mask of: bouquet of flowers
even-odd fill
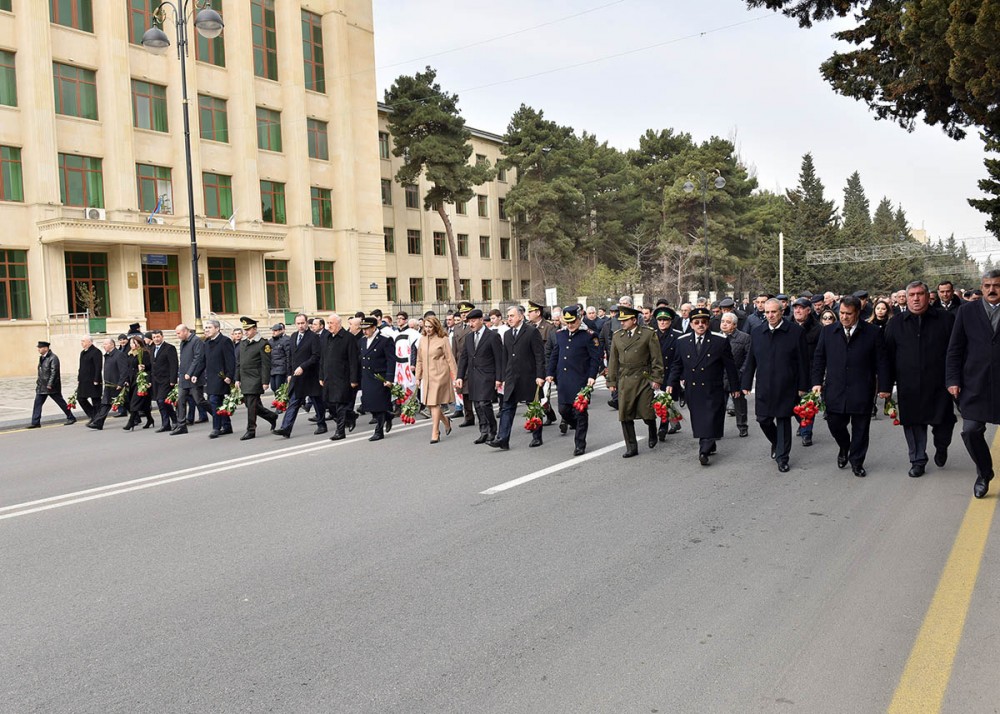
[[[884,414],[893,420],[893,425],[896,426],[900,425],[899,414],[897,406],[895,402],[890,398],[886,398],[884,405]]]
[[[527,406],[525,414],[525,422],[524,427],[526,431],[533,432],[542,428],[543,424],[544,410],[539,399],[540,388],[536,388],[535,398]]]
[[[378,374],[374,376],[385,385],[390,385],[390,394],[394,404],[401,405],[405,402],[412,396],[413,390],[411,390],[398,383],[389,383],[382,375]]]
[[[416,420],[416,415],[419,411],[420,407],[420,400],[417,392],[412,390],[407,390],[408,397],[402,405],[400,420],[405,424],[414,424]]]
[[[808,391],[801,399],[798,405],[793,408],[793,412],[800,420],[801,427],[807,427],[813,423],[817,414],[825,408],[823,401],[821,396],[815,392]]]
[[[657,417],[664,421],[668,421],[672,423],[679,423],[684,417],[676,405],[671,395],[662,390],[654,394],[653,405],[654,411]]]
[[[175,385],[168,394],[164,400],[164,404],[171,406],[176,407],[179,399],[179,392],[178,387],[179,386]]]
[[[128,385],[122,387],[112,402],[110,410],[115,413],[119,412],[124,404],[128,394]],[[108,385],[113,387],[114,385]]]
[[[150,383],[149,375],[146,370],[140,369],[138,371],[135,384],[137,396],[143,397],[149,395]]]
[[[271,404],[277,413],[282,413],[287,410],[289,399],[289,383],[286,381],[281,384],[275,393],[275,396]]]
[[[221,406],[215,413],[220,416],[231,416],[242,402],[244,398],[241,389],[234,384],[230,388],[229,392],[224,398]]]
[[[77,390],[75,390],[67,400],[67,409],[72,411],[77,407],[78,403],[78,397]]]
[[[593,390],[593,386],[584,386],[578,393],[573,404],[573,407],[577,412],[582,413],[586,411],[589,405]]]

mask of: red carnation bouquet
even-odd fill
[[[525,414],[525,422],[524,427],[526,431],[533,432],[542,428],[543,424],[544,411],[539,399],[539,388],[536,388],[535,399],[528,404]]]
[[[143,369],[139,369],[137,375],[135,384],[137,396],[142,397],[149,395],[150,382],[148,373]]]
[[[582,413],[586,411],[589,405],[593,391],[593,386],[584,386],[578,393],[573,404],[573,407],[577,412]]]
[[[391,398],[396,405],[401,405],[409,399],[413,392],[409,389],[398,383],[390,383],[380,374],[375,374],[376,378],[384,384],[389,385]]]
[[[276,392],[271,405],[277,413],[282,413],[287,410],[289,399],[289,383],[286,381],[281,384]]]
[[[659,419],[673,423],[678,423],[683,419],[683,415],[675,403],[671,395],[663,391],[661,391],[654,394],[653,404],[654,412]]]
[[[235,411],[243,401],[244,397],[240,388],[235,383],[231,385],[229,393],[224,398],[222,404],[215,413],[220,416],[232,416]]]
[[[898,408],[895,402],[890,398],[886,398],[884,405],[884,414],[893,420],[893,425],[896,426],[900,425]]]
[[[793,408],[793,413],[799,418],[801,427],[808,427],[814,422],[815,418],[825,407],[821,395],[812,391],[808,391],[801,399],[798,405]]]
[[[125,402],[128,393],[128,389],[127,385],[122,387],[114,399],[111,404],[110,410],[116,413],[120,411]],[[114,384],[109,386],[115,386]]]
[[[163,401],[167,405],[176,407],[178,403],[179,397],[179,390],[178,385],[174,385],[174,386]]]
[[[407,389],[408,398],[402,404],[400,419],[405,424],[414,424],[416,420],[416,415],[419,411],[420,407],[420,400],[417,391]]]
[[[78,403],[78,395],[77,390],[75,390],[67,400],[67,409],[71,411],[77,407]]]

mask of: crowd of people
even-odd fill
[[[82,339],[75,401],[87,415],[89,429],[102,430],[109,416],[128,418],[123,429],[155,427],[152,404],[156,402],[161,434],[186,435],[190,426],[212,421],[209,439],[233,434],[232,413],[240,402],[247,412],[243,440],[256,438],[258,418],[269,424],[272,435],[290,439],[300,411],[310,412],[315,432],[336,441],[355,429],[360,415],[369,415],[373,441],[384,439],[409,403],[431,422],[430,444],[437,444],[456,427],[479,427],[475,443],[508,451],[518,407],[524,405],[530,448],[543,445],[543,429],[559,420],[560,435],[573,431],[573,455],[586,453],[592,389],[603,374],[622,429],[626,459],[639,455],[636,419],[646,424],[649,449],[683,429],[679,408],[685,407],[701,465],[709,466],[729,415],[735,418],[738,437],[749,436],[747,396],[753,391],[755,417],[780,473],[789,472],[793,418],[803,447],[812,446],[814,422],[801,408],[805,402],[825,405],[824,420],[838,448],[837,466],[864,478],[871,420],[878,415],[878,399],[902,426],[914,479],[926,473],[929,428],[937,467],[946,465],[957,413],[963,418],[961,436],[978,472],[973,495],[984,497],[994,473],[985,425],[1000,423],[1000,271],[991,270],[977,288],[958,292],[947,280],[934,289],[918,280],[888,296],[816,294],[762,294],[740,305],[732,298],[683,304],[676,310],[662,299],[653,307],[634,306],[627,296],[610,308],[576,305],[550,309],[535,302],[486,313],[465,300],[441,319],[431,311],[418,318],[399,311],[394,320],[378,311],[349,318],[297,316],[287,335],[284,324],[274,324],[270,339],[261,337],[256,320],[248,317],[227,337],[218,321],[205,320],[203,338],[184,325],[177,325],[178,350],[157,329],[143,334],[136,322],[117,341],[106,337],[99,350],[88,336]],[[74,424],[73,406],[62,398],[59,361],[47,342],[39,342],[38,382],[30,429],[40,426],[42,404],[50,397]],[[269,391],[275,394],[269,409],[263,397]]]

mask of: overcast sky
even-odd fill
[[[986,235],[984,216],[967,205],[966,197],[980,195],[975,182],[984,175],[982,146],[977,135],[955,143],[938,128],[921,124],[912,134],[887,121],[876,121],[864,104],[834,93],[817,68],[839,45],[830,36],[839,26],[829,22],[805,31],[789,18],[764,10],[748,11],[743,0],[520,0],[455,2],[440,0],[374,0],[377,77],[380,101],[395,78],[432,65],[444,90],[460,94],[460,109],[470,126],[503,135],[512,113],[523,103],[543,111],[548,119],[593,133],[620,149],[634,148],[644,130],[668,128],[688,132],[697,140],[735,135],[740,154],[756,169],[761,189],[782,190],[796,186],[803,153],[811,152],[828,196],[840,206],[847,177],[857,169],[873,210],[884,195],[904,209],[913,228],[923,227],[934,237],[979,238]]]

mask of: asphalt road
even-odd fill
[[[432,447],[427,423],[393,430],[385,441],[370,444],[366,426],[341,443],[313,436],[303,422],[292,439],[208,440],[203,426],[186,436],[121,431],[111,419],[105,432],[59,426],[0,435],[0,712],[876,712],[889,707],[968,508],[991,507],[996,495],[970,504],[974,474],[957,434],[947,467],[910,480],[902,431],[882,419],[874,423],[867,480],[835,467],[835,447],[821,421],[813,448],[792,447],[792,472],[779,475],[754,424],[749,439],[736,439],[732,422],[711,467],[700,467],[689,429],[625,462],[620,454],[618,423],[599,397],[593,409],[589,460],[571,459],[572,440],[546,428],[544,448],[530,449],[522,431],[506,453],[471,444],[476,430],[459,429]],[[948,613],[961,635],[943,702],[943,712],[995,712],[1000,702],[1000,685],[993,674],[1000,624],[1000,556],[993,533],[985,549],[968,610]],[[489,496],[486,490],[558,464],[566,467]],[[951,666],[951,653],[940,645],[940,668]]]

